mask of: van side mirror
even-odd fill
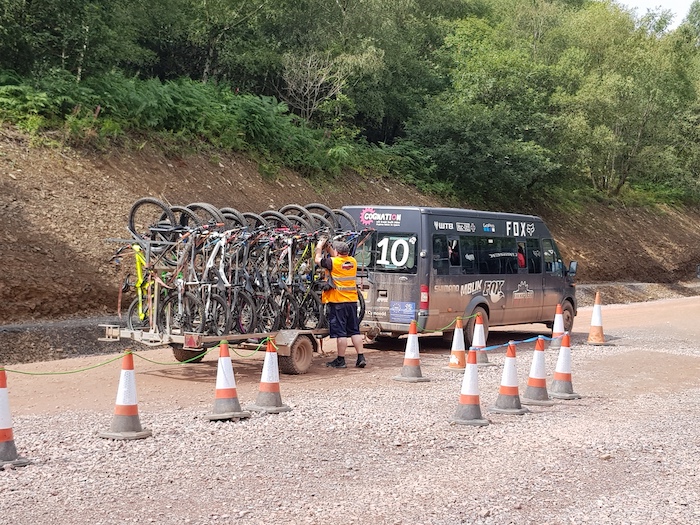
[[[576,275],[577,269],[577,261],[571,261],[569,266],[568,273],[569,276],[573,277]]]

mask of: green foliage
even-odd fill
[[[661,9],[638,17],[617,2],[486,0],[467,2],[460,0],[351,0],[340,2],[317,0],[267,2],[170,0],[48,0],[40,2],[5,0],[0,11],[0,119],[13,122],[37,139],[48,130],[60,130],[64,140],[72,144],[102,148],[131,137],[157,142],[168,151],[214,149],[244,151],[260,161],[264,176],[273,178],[284,165],[309,176],[336,176],[346,169],[401,178],[453,201],[492,208],[521,207],[523,202],[621,199],[629,202],[697,200],[700,190],[700,115],[697,89],[700,84],[700,2],[695,2],[681,27],[669,30],[669,13]]]

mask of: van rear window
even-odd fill
[[[382,272],[405,273],[417,273],[416,252],[417,238],[415,233],[396,233],[376,232],[355,254],[359,269],[371,269]]]

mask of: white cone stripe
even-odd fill
[[[560,350],[555,370],[560,373],[571,373],[571,357],[570,348],[562,346]]]
[[[268,383],[279,383],[279,374],[277,356],[277,352],[266,352],[264,360],[261,382]]]
[[[562,334],[564,333],[564,329],[563,316],[562,314],[555,314],[555,317],[553,331],[554,334]]]
[[[231,359],[230,357],[219,357],[216,384],[216,389],[236,388],[236,386]]]
[[[514,387],[518,387],[518,383],[517,370],[515,362],[515,358],[509,357],[505,358],[504,368],[502,376],[502,386]]]
[[[602,310],[601,305],[594,305],[593,311],[592,314],[591,326],[598,326],[602,327]]]
[[[450,358],[449,363],[452,364],[458,365],[459,364],[459,360],[457,356],[453,354],[449,356],[451,357]]]
[[[9,398],[7,389],[0,389],[0,430],[12,428],[12,420],[11,415],[9,409]]]
[[[486,346],[485,339],[483,324],[475,324],[472,346],[476,348],[483,348]]]
[[[418,340],[417,335],[413,334],[409,334],[408,337],[407,344],[405,352],[405,358],[412,359],[419,359],[419,351]]]
[[[461,392],[462,395],[479,395],[478,384],[478,370],[477,366],[473,365],[467,365],[463,379],[462,383]]]
[[[117,394],[116,403],[118,405],[137,405],[137,397],[135,379],[135,375],[133,370],[122,370],[121,372],[119,385]]]
[[[464,341],[463,328],[456,328],[454,333],[451,350],[465,350],[465,345]]]
[[[546,374],[544,356],[544,352],[540,351],[535,351],[533,355],[533,360],[531,366],[530,373],[529,377],[533,378],[542,379],[546,379]]]

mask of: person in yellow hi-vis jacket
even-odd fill
[[[342,241],[336,241],[331,244],[325,239],[320,239],[317,245],[315,255],[315,262],[330,272],[328,285],[322,293],[322,303],[327,304],[327,315],[329,326],[329,336],[336,339],[337,349],[337,358],[325,364],[333,368],[346,368],[345,355],[347,344],[347,339],[350,338],[357,353],[356,367],[363,368],[367,365],[363,352],[363,338],[360,332],[357,311],[358,293],[356,284],[357,262],[349,253],[349,245]]]

